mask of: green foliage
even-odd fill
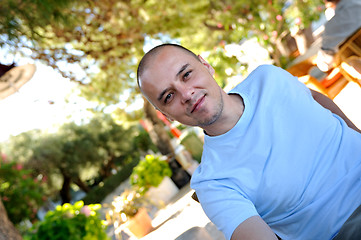
[[[34,227],[33,232],[25,236],[24,239],[29,240],[46,240],[50,239],[55,240],[102,240],[109,239],[105,231],[106,227],[105,223],[100,218],[98,211],[101,207],[101,204],[85,205],[81,200],[73,205],[67,203],[61,206],[57,206],[55,210],[47,213],[43,221],[37,223]]]
[[[157,148],[151,140],[149,135],[146,130],[145,130],[142,128],[134,139],[134,149],[138,149],[139,152],[140,150],[140,154],[144,153],[150,150],[154,152],[157,152],[158,150]]]
[[[64,76],[80,83],[83,95],[88,99],[105,105],[122,102],[127,106],[136,98],[139,98],[139,92],[136,86],[135,75],[137,64],[143,54],[144,44],[158,40],[156,43],[175,41],[194,51],[198,54],[205,54],[207,59],[217,71],[216,81],[223,87],[228,78],[242,73],[241,64],[227,54],[224,45],[232,43],[239,43],[250,38],[257,38],[260,44],[268,50],[276,65],[284,64],[284,59],[288,57],[285,51],[282,41],[291,31],[296,32],[309,26],[312,21],[318,19],[323,10],[323,0],[304,0],[300,1],[278,0],[235,0],[213,1],[205,0],[193,1],[185,0],[179,1],[155,0],[141,1],[137,0],[121,1],[106,0],[98,1],[82,1],[74,2],[66,0],[64,6],[71,6],[64,11],[69,16],[76,16],[76,21],[73,28],[65,28],[59,24],[48,25],[39,32],[40,36],[44,36],[42,40],[30,45],[25,43],[13,44],[15,51],[25,53],[26,49],[30,49],[32,53],[31,57],[42,61],[56,69]],[[86,76],[73,73],[72,63],[85,70]],[[22,13],[8,11],[6,16],[13,14],[21,20]],[[52,13],[39,15],[39,19],[49,15],[52,20]],[[128,99],[120,99],[120,95],[126,92]],[[39,13],[29,7],[30,14]],[[49,1],[41,1],[41,3],[51,5]]]
[[[178,1],[155,0],[141,1],[137,0],[121,1],[106,0],[98,1],[38,1],[30,0],[24,1],[4,0],[0,7],[0,36],[7,35],[7,44],[14,52],[21,53],[31,52],[31,58],[39,60],[59,71],[63,76],[79,83],[83,94],[87,99],[97,102],[102,106],[121,102],[126,107],[136,98],[140,99],[135,77],[137,64],[144,53],[145,43],[177,42],[192,50],[197,54],[202,54],[216,70],[216,80],[222,88],[229,78],[242,73],[244,66],[226,52],[226,44],[239,43],[250,38],[257,38],[260,44],[268,50],[276,65],[284,65],[287,60],[287,54],[281,51],[284,47],[281,41],[291,33],[308,27],[312,21],[316,20],[323,11],[323,0],[290,1],[286,0],[237,0],[211,1],[207,0],[191,1],[186,0]],[[114,123],[95,122],[83,126],[69,125],[63,128],[59,134],[50,135],[46,138],[24,138],[24,143],[28,144],[29,148],[13,149],[14,155],[18,152],[26,159],[31,159],[31,164],[38,173],[47,173],[51,183],[63,175],[75,180],[88,180],[103,172],[107,176],[107,167],[113,164],[112,160],[121,158],[126,159],[129,155],[135,158],[138,153],[133,143],[123,140],[132,138],[138,134],[131,131],[124,131]],[[73,73],[74,65],[85,71],[86,77]],[[124,108],[118,108],[117,115],[126,115]],[[18,41],[20,36],[24,37],[25,41]],[[133,116],[140,117],[139,112]],[[27,160],[15,158],[22,162]]]
[[[72,22],[74,24],[75,17],[70,8],[76,0],[64,0],[60,1],[44,0],[41,1],[31,0],[16,1],[12,0],[2,0],[0,7],[0,35],[6,34],[7,38],[0,38],[0,47],[5,43],[9,44],[10,43],[20,41],[22,36],[27,36],[35,40],[41,40],[44,36],[41,35],[41,30],[52,24],[63,28],[66,26],[70,27]]]
[[[136,188],[137,188],[140,193],[143,194],[148,191],[150,187],[158,187],[161,182],[162,182],[163,178],[167,176],[169,177],[173,174],[168,164],[165,160],[161,160],[161,156],[150,155],[146,155],[146,157],[140,161],[138,165],[133,169],[133,172],[130,178],[131,185]]]
[[[32,146],[33,148],[35,142],[37,142],[39,136],[43,136],[40,130],[36,129],[37,130],[31,130],[27,132],[24,132],[16,136],[10,136],[9,140],[3,144],[2,148],[4,152],[6,152],[8,156],[12,159],[16,159],[16,161],[23,164],[26,163],[33,153],[32,150]]]
[[[49,193],[53,194],[59,191],[63,187],[63,180],[67,178],[73,183],[77,184],[79,188],[86,192],[98,184],[114,174],[114,172],[122,171],[123,167],[133,161],[133,159],[139,159],[141,154],[149,149],[151,142],[147,133],[139,127],[135,126],[124,127],[115,122],[109,115],[104,115],[95,117],[88,122],[81,125],[73,123],[68,123],[62,126],[58,132],[54,133],[29,132],[23,133],[18,136],[14,137],[7,143],[6,151],[9,156],[17,156],[28,168],[33,169],[35,175],[43,175],[48,176],[47,189]],[[119,184],[120,180],[109,185]]]
[[[257,0],[253,1],[243,0],[228,0],[226,1],[213,1],[209,6],[204,20],[207,26],[212,27],[216,33],[220,42],[224,41],[226,44],[233,43],[238,43],[243,40],[256,37],[261,45],[269,51],[271,57],[274,61],[276,65],[280,65],[280,56],[287,57],[283,49],[286,47],[282,44],[282,40],[293,31],[293,35],[299,30],[309,27],[311,22],[318,19],[323,9],[323,0],[312,1],[306,0],[299,1],[277,0]]]
[[[134,159],[132,162],[126,165],[114,175],[107,178],[104,182],[103,186],[98,186],[92,189],[83,199],[83,200],[86,204],[95,203],[99,203],[109,194],[121,183],[128,179],[132,172],[134,167],[139,163],[139,160]]]
[[[2,161],[0,156],[0,195],[10,220],[16,225],[23,221],[28,219],[31,221],[37,220],[36,214],[39,208],[44,202],[46,199],[42,185],[42,182],[37,179],[32,177],[30,170],[23,169],[22,165],[14,162],[8,163]]]

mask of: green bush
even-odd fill
[[[102,186],[98,186],[90,191],[83,199],[84,203],[86,204],[97,203],[101,203],[104,198],[109,194],[115,190],[119,185],[127,179],[129,178],[129,177],[132,173],[133,168],[139,163],[139,160],[133,160],[132,162],[126,165],[118,172],[116,174],[109,177],[104,181],[104,185]]]
[[[28,219],[33,222],[37,219],[36,213],[46,199],[42,185],[45,178],[39,179],[31,177],[31,170],[25,170],[21,164],[13,162],[12,163],[0,161],[0,195],[6,210],[11,221],[16,225],[23,221]]]
[[[61,206],[57,206],[55,210],[47,213],[44,220],[34,225],[33,232],[24,236],[24,240],[46,240],[50,239],[55,240],[102,240],[109,239],[105,231],[106,229],[106,225],[104,221],[100,219],[98,211],[102,206],[99,204],[85,205],[81,200],[72,205],[68,203]]]
[[[143,194],[148,191],[150,187],[158,187],[159,185],[166,176],[170,177],[172,174],[172,172],[167,161],[161,160],[160,156],[148,155],[140,161],[138,165],[134,168],[131,176],[130,177],[130,182],[133,187],[137,188],[140,193]]]

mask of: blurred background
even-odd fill
[[[152,231],[152,226],[140,234],[124,233],[125,226],[141,208],[146,208],[150,219],[155,218],[160,210],[165,208],[179,192],[188,187],[191,176],[201,159],[203,139],[202,131],[169,121],[142,98],[136,83],[136,67],[142,56],[153,47],[162,43],[178,43],[199,54],[213,66],[217,83],[227,91],[243,80],[254,69],[261,64],[273,64],[288,70],[299,77],[306,76],[305,83],[333,98],[357,126],[361,127],[360,111],[355,106],[360,100],[360,86],[339,74],[332,91],[309,72],[314,63],[310,64],[319,46],[324,26],[329,18],[325,14],[326,7],[323,0],[254,0],[192,1],[146,0],[58,1],[44,0],[40,1],[30,0],[22,1],[2,0],[0,8],[0,218],[3,223],[0,232],[7,240],[12,235],[17,239],[70,239],[82,239],[86,236],[97,236],[93,239],[141,237]],[[165,184],[167,178],[172,190],[155,190]],[[79,236],[75,236],[73,226],[82,230]],[[55,230],[50,227],[54,222],[62,222]]]

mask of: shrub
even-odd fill
[[[55,210],[47,213],[43,221],[39,222],[35,225],[34,224],[33,232],[28,234],[23,238],[26,240],[44,240],[48,239],[57,240],[61,240],[65,239],[70,240],[100,240],[109,239],[105,231],[106,230],[106,226],[105,222],[101,220],[97,211],[101,208],[100,204],[85,205],[81,200],[72,205],[68,203],[61,206],[57,206]]]
[[[132,174],[130,178],[131,185],[136,188],[138,188],[139,193],[143,194],[148,191],[150,187],[158,187],[159,185],[166,176],[170,177],[172,174],[172,172],[167,161],[162,160],[160,156],[151,155],[147,155],[144,159],[142,159],[139,163],[133,170]]]
[[[0,195],[10,220],[16,225],[23,221],[28,219],[33,222],[37,219],[36,213],[46,199],[44,195],[44,190],[42,186],[42,182],[45,178],[39,179],[31,177],[31,170],[23,169],[23,165],[16,163],[0,162]]]
[[[122,167],[122,169],[114,175],[111,176],[106,179],[103,186],[98,186],[90,191],[83,199],[84,203],[87,204],[95,203],[99,203],[108,195],[116,189],[119,185],[121,183],[127,179],[129,178],[129,177],[132,173],[133,169],[139,162],[139,160],[133,160],[132,162]]]

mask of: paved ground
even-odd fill
[[[141,239],[144,240],[168,240],[172,239],[181,240],[202,240],[223,240],[225,239],[222,233],[218,231],[216,227],[212,224],[208,218],[204,213],[199,203],[193,200],[191,196],[193,192],[188,185],[182,189],[180,191],[170,204],[165,208],[159,211],[153,220],[152,223],[155,230]]]
[[[190,189],[189,185],[187,185],[178,192],[178,193],[167,206],[158,211],[149,213],[154,216],[152,220],[153,231],[140,240],[225,240],[224,236],[210,221],[204,213],[199,203],[190,198],[194,191]],[[137,238],[127,231],[122,232],[123,240],[137,240]],[[116,239],[113,235],[112,239]],[[112,229],[109,231],[111,234]]]

